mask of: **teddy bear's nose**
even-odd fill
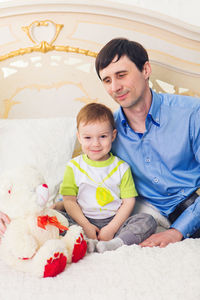
[[[41,185],[46,188],[48,188],[48,185],[46,184]]]
[[[49,196],[48,190],[48,186],[45,184],[41,184],[43,185],[39,185],[36,189],[36,191],[38,198],[37,200],[39,205],[42,206],[43,206],[47,203]]]

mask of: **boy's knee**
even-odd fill
[[[157,223],[153,216],[152,215],[148,215],[148,221],[152,230],[151,229],[152,233],[151,234],[155,233],[157,228]]]
[[[138,227],[144,232],[150,232],[148,233],[152,234],[156,231],[157,227],[157,223],[153,216],[149,214],[144,213],[140,213],[133,216],[133,223],[137,224]]]
[[[149,223],[156,224],[156,222],[153,216],[149,214],[145,213],[140,213],[136,214],[131,217],[133,221],[138,222],[145,222]]]

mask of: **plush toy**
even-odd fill
[[[68,226],[68,221],[63,215],[56,211],[46,207],[48,198],[48,188],[42,176],[35,168],[29,167],[5,172],[0,179],[0,211],[7,214],[11,221],[8,225],[0,244],[0,258],[8,264],[20,271],[28,272],[39,277],[53,277],[65,270],[67,263],[76,262],[86,255],[87,246],[82,229],[79,225]],[[59,235],[63,231],[67,231],[64,236]]]

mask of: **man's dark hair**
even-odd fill
[[[125,38],[115,38],[110,41],[101,49],[96,58],[95,67],[96,67],[96,71],[100,79],[101,79],[99,74],[100,70],[104,69],[106,67],[112,62],[115,57],[117,57],[117,61],[123,56],[127,56],[136,66],[141,72],[146,61],[149,61],[148,54],[144,47],[140,44],[134,41],[131,41]]]

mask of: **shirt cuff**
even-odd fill
[[[193,204],[188,207],[176,220],[171,226],[171,228],[174,228],[181,232],[184,238],[188,238],[197,231],[200,227],[200,197],[198,197]]]

